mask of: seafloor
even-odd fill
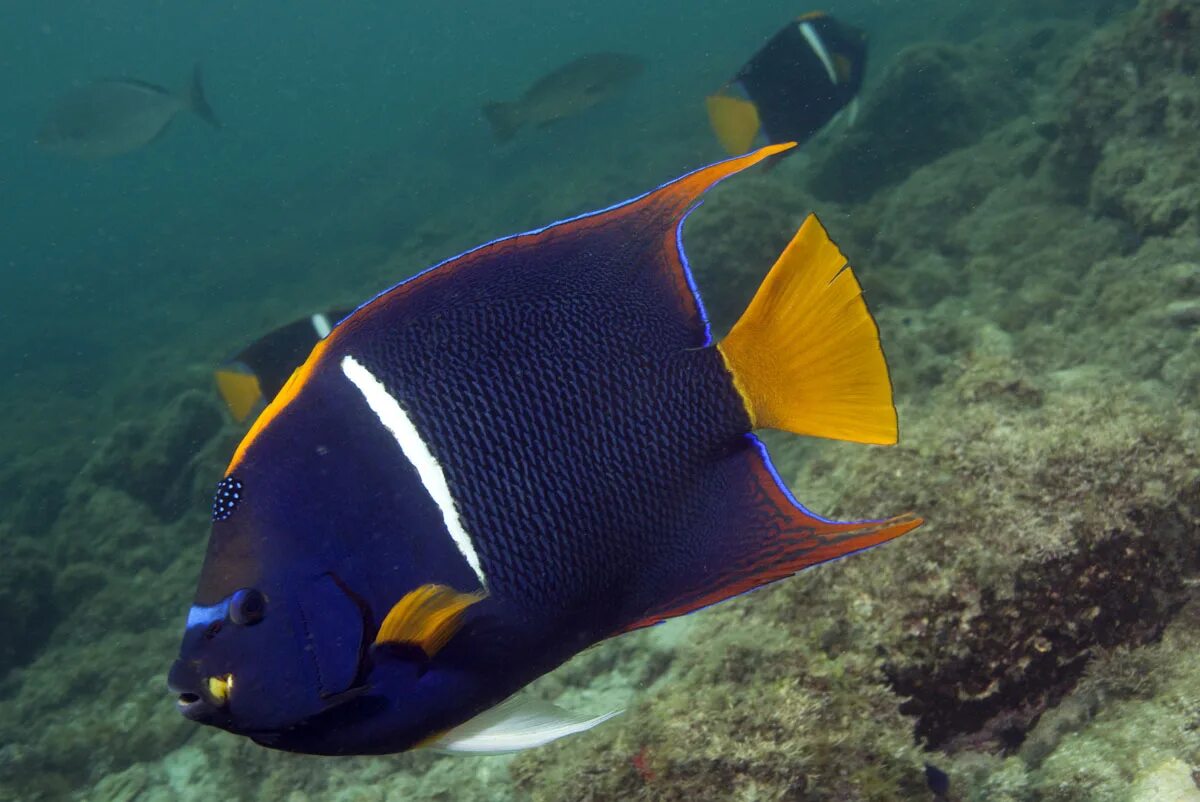
[[[690,221],[685,238],[716,321],[727,326],[805,212],[816,209],[854,262],[880,323],[901,406],[902,444],[891,450],[772,438],[781,471],[807,505],[840,518],[920,511],[929,523],[898,543],[819,569],[677,623],[601,645],[537,686],[537,692],[585,712],[627,706],[624,716],[587,735],[513,758],[451,759],[430,754],[339,760],[281,755],[180,719],[163,687],[205,538],[207,496],[238,435],[212,394],[201,366],[171,380],[175,398],[131,412],[68,483],[36,482],[36,455],[5,477],[0,570],[0,799],[159,802],[198,800],[788,800],[931,799],[926,763],[949,775],[940,799],[1004,801],[1200,800],[1200,272],[1200,7],[1189,0],[1146,0],[1133,10],[1073,15],[1087,3],[1028,3],[969,42],[916,44],[895,57],[868,90],[862,117],[848,135],[827,136],[776,169],[732,180]],[[378,255],[380,280],[414,259],[430,263],[475,233],[447,225],[415,234],[406,251]],[[563,215],[550,200],[529,214]]]

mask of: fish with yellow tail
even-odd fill
[[[839,522],[816,516],[792,498],[753,431],[762,427],[879,445],[897,441],[897,417],[879,335],[852,270],[815,217],[808,217],[728,336],[715,343],[683,253],[681,225],[708,187],[789,147],[781,144],[709,166],[623,204],[481,246],[380,293],[335,326],[260,414],[235,452],[216,493],[209,546],[169,684],[181,714],[281,750],[320,754],[379,754],[424,747],[471,753],[515,752],[589,729],[609,717],[576,715],[546,703],[522,701],[516,691],[598,641],[689,613],[822,563],[895,539],[922,523],[911,514],[884,520]]]
[[[731,154],[739,154],[749,149],[760,139],[770,143],[796,142],[802,144],[843,114],[853,124],[866,67],[867,38],[864,32],[823,12],[810,12],[782,27],[752,56],[725,85],[705,100],[711,127],[723,147]]]

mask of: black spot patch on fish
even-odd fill
[[[226,521],[233,513],[240,502],[243,492],[243,483],[232,475],[223,479],[217,486],[212,506],[212,522]]]

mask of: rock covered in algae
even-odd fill
[[[828,146],[819,153],[809,186],[822,201],[865,201],[877,192],[907,179],[914,170],[956,150],[973,144],[990,131],[1027,111],[1047,83],[1052,83],[1076,42],[1088,29],[1077,20],[1044,20],[1027,22],[1013,16],[1006,7],[1007,23],[986,29],[968,43],[924,42],[909,46],[898,55],[863,97],[861,117],[838,137],[828,137]]]
[[[1134,783],[1130,791],[1130,802],[1200,802],[1200,792],[1195,775],[1198,773],[1189,766],[1176,758],[1171,758],[1140,775]]]
[[[197,452],[222,428],[223,420],[219,402],[210,391],[189,390],[174,398],[153,416],[145,420],[129,421],[118,426],[85,467],[81,477],[97,485],[116,489],[149,506],[157,516],[170,519],[197,505],[191,484]]]
[[[929,798],[922,767],[928,761],[949,773],[954,798],[995,801],[1115,802],[1198,765],[1195,613],[1200,359],[1192,308],[1200,301],[1200,256],[1186,173],[1148,163],[1178,155],[1196,86],[1176,79],[1191,63],[1177,32],[1155,41],[1162,14],[1184,4],[1154,0],[1116,23],[1093,44],[1056,22],[1035,76],[980,123],[965,109],[957,133],[931,129],[932,148],[879,181],[863,175],[854,203],[815,202],[811,181],[828,167],[796,160],[722,188],[688,226],[688,246],[719,325],[734,317],[805,212],[816,208],[855,264],[879,320],[902,406],[903,446],[888,450],[772,439],[779,466],[802,500],[820,513],[857,518],[917,509],[930,523],[902,540],[713,609],[668,632],[641,633],[596,648],[533,690],[572,708],[596,712],[627,705],[629,712],[595,732],[515,759],[452,761],[425,755],[329,761],[267,752],[244,740],[181,722],[161,687],[203,546],[205,493],[233,439],[207,389],[183,394],[163,413],[127,425],[62,495],[61,515],[26,520],[49,531],[29,565],[72,566],[53,579],[55,613],[41,648],[24,653],[0,684],[0,798],[149,800],[542,800],[711,799],[832,800]],[[911,64],[936,59],[933,88],[1011,83],[1013,66],[996,57],[970,58],[984,43],[910,53],[895,74],[919,83]],[[1122,59],[1138,64],[1138,97],[1119,80]],[[884,115],[865,115],[858,125],[887,143]],[[1143,126],[1164,108],[1160,128]]]
[[[0,620],[5,624],[5,636],[0,641],[0,677],[12,668],[22,664],[36,652],[51,634],[46,622],[55,620],[57,602],[53,594],[53,577],[51,561],[43,546],[32,538],[19,537],[0,523],[0,542],[5,543],[4,557],[0,562]]]
[[[1095,212],[1128,220],[1142,235],[1168,234],[1184,226],[1192,236],[1199,232],[1200,192],[1196,180],[1200,159],[1195,144],[1195,133],[1200,127],[1200,89],[1196,77],[1200,64],[1200,11],[1194,4],[1159,0],[1143,2],[1124,24],[1109,30],[1084,57],[1064,88],[1065,114],[1059,125],[1053,165],[1064,189],[1073,193]]]

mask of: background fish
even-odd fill
[[[488,103],[483,106],[483,113],[491,126],[494,139],[499,143],[508,142],[522,126],[544,127],[558,120],[575,115],[625,90],[644,69],[645,62],[637,56],[606,52],[586,55],[558,68],[537,81],[517,101]]]
[[[46,117],[35,139],[36,143],[52,151],[83,159],[104,159],[137,150],[161,136],[178,113],[185,110],[191,111],[216,129],[222,126],[204,96],[200,66],[193,68],[191,83],[185,92],[177,93],[163,87],[133,79],[112,79],[100,80],[70,91],[61,97]]]
[[[334,324],[351,313],[353,309],[330,309],[286,324],[265,334],[222,363],[214,372],[214,379],[221,396],[234,419],[241,422],[274,398],[291,374],[304,360],[315,344],[329,334]]]
[[[849,107],[852,122],[866,67],[867,42],[865,33],[822,12],[812,12],[802,16],[782,28],[743,65],[733,79],[705,101],[711,126],[723,146],[731,155],[742,153],[751,148],[760,135],[768,143],[805,142]]]

